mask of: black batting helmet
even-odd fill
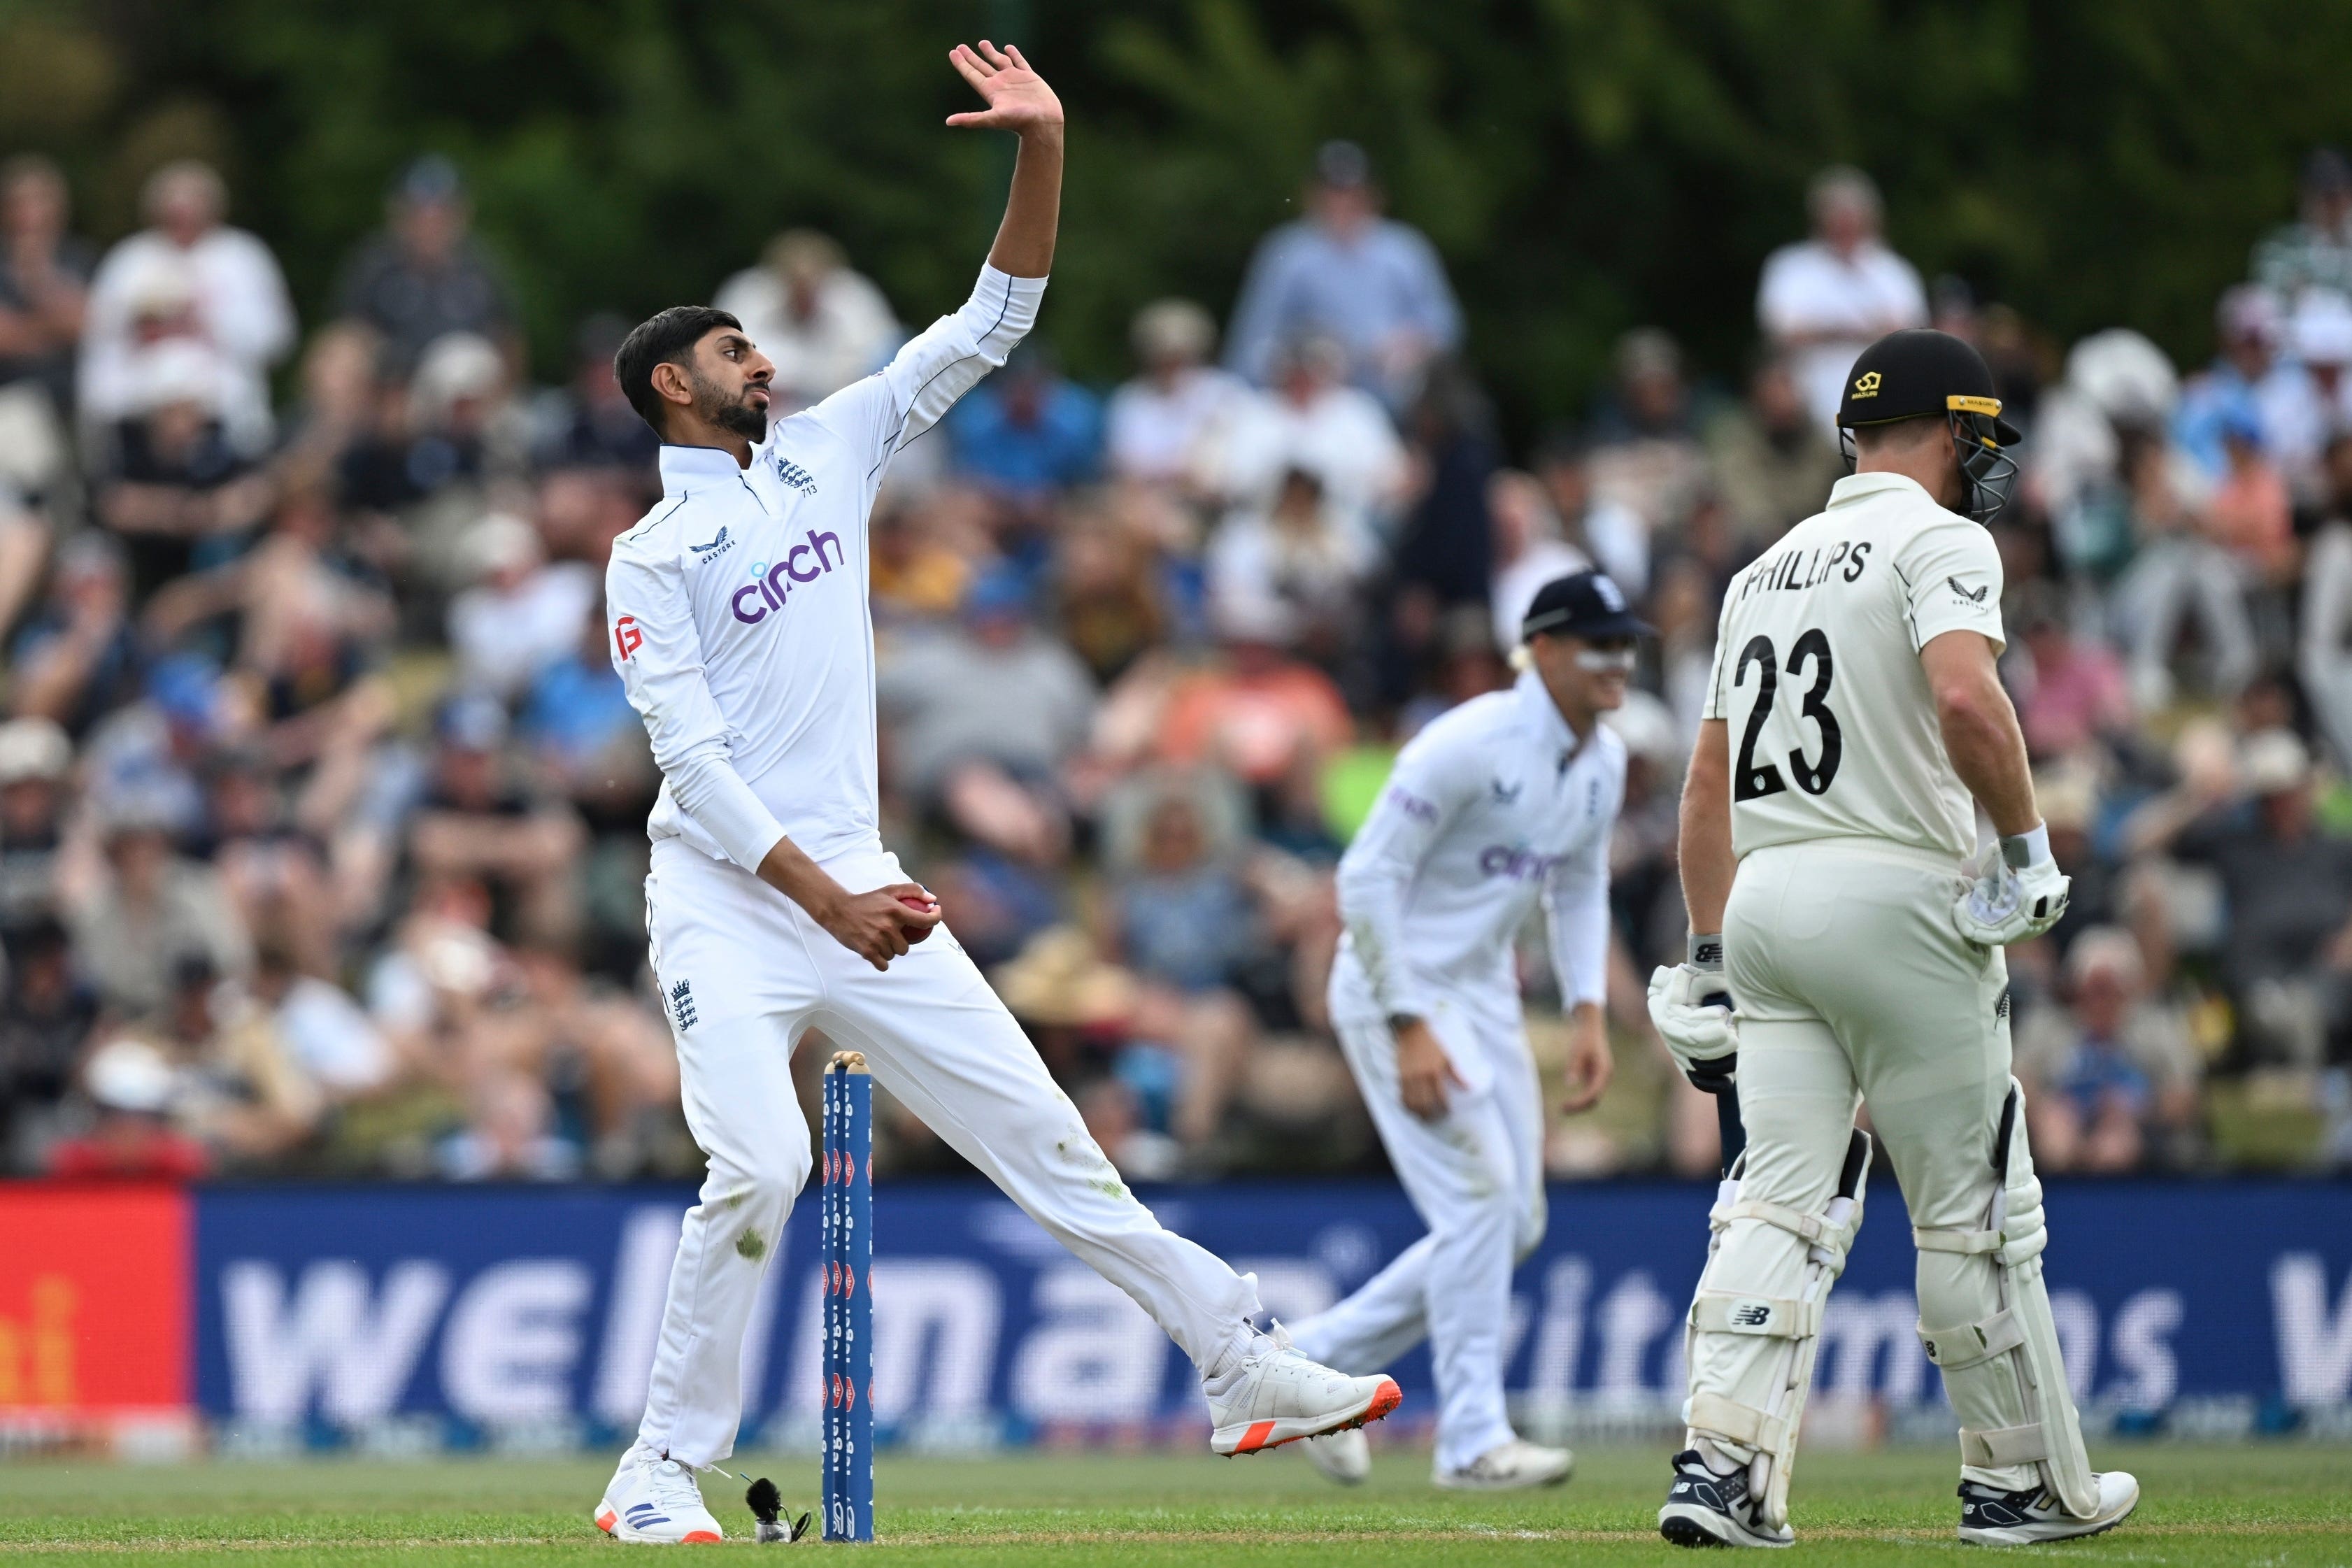
[[[2019,469],[2007,449],[2021,440],[2021,432],[2001,417],[2002,407],[1990,370],[1974,346],[1950,334],[1930,329],[1906,329],[1884,336],[1863,352],[1849,372],[1838,413],[1842,446],[1851,467],[1853,454],[1848,430],[1923,416],[1943,416],[1949,424],[1966,487],[1965,509],[1979,522],[1990,522],[2004,507]]]

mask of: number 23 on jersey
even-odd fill
[[[1811,683],[1799,695],[1798,717],[1816,727],[1815,749],[1810,757],[1802,742],[1790,748],[1779,761],[1759,754],[1777,700],[1783,666],[1770,637],[1759,633],[1742,646],[1732,675],[1734,690],[1745,690],[1753,678],[1754,699],[1742,731],[1733,772],[1734,800],[1744,801],[1782,793],[1790,779],[1806,794],[1818,796],[1829,790],[1843,759],[1843,741],[1838,720],[1829,702],[1834,679],[1834,661],[1826,634],[1817,626],[1801,631],[1788,648],[1785,668],[1792,685],[1811,671]]]

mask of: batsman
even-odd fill
[[[1991,374],[1975,349],[1947,333],[1909,329],[1873,343],[1849,372],[1838,420],[1851,471],[1816,514],[1732,580],[1723,606],[1705,719],[1681,803],[1681,872],[1692,928],[1688,961],[1652,977],[1653,1019],[1696,1084],[1737,1087],[1748,1141],[1713,1209],[1711,1251],[1687,1319],[1688,1433],[1659,1522],[1666,1540],[1684,1545],[1788,1546],[1788,1489],[1825,1303],[1860,1224],[1871,1141],[1853,1126],[1861,1104],[1886,1147],[1914,1226],[1920,1338],[1961,1424],[1960,1537],[1977,1544],[2017,1544],[2097,1533],[2123,1521],[2139,1500],[2134,1477],[2090,1468],[2042,1273],[2048,1236],[2011,1052],[2005,945],[2044,932],[2064,910],[2070,883],[2053,859],[2014,711],[2000,684],[2002,564],[1988,530],[2018,471]],[[1980,805],[2000,842],[1974,859]]]

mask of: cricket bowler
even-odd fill
[[[1849,372],[1838,420],[1853,472],[1834,485],[1828,504],[1732,580],[1722,609],[1711,686],[1681,808],[1681,875],[1693,932],[1686,963],[1656,971],[1650,986],[1653,1019],[1696,1084],[1736,1083],[1748,1141],[1711,1213],[1713,1244],[1687,1322],[1688,1430],[1659,1525],[1678,1545],[1788,1546],[1788,1486],[1826,1299],[1860,1225],[1871,1141],[1853,1124],[1860,1104],[1887,1149],[1914,1226],[1920,1338],[1960,1423],[1960,1538],[1979,1544],[2023,1543],[2098,1533],[2127,1517],[2140,1495],[2132,1475],[2089,1468],[2040,1260],[2048,1238],[2011,1058],[2005,945],[2043,933],[2064,911],[2070,883],[2053,859],[2015,715],[1995,670],[2003,638],[2001,561],[1988,530],[2017,473],[2009,426],[1984,360],[1962,340],[1924,328],[1888,334],[1865,350]],[[2000,837],[1980,871],[1970,865],[1979,805]]]
[[[1588,570],[1548,583],[1523,618],[1515,686],[1463,703],[1429,724],[1408,745],[1337,873],[1344,934],[1328,993],[1333,1026],[1392,1164],[1429,1232],[1348,1299],[1293,1329],[1301,1351],[1342,1368],[1377,1371],[1427,1336],[1441,1398],[1432,1479],[1448,1489],[1497,1490],[1557,1484],[1570,1476],[1571,1454],[1520,1439],[1507,1420],[1503,1377],[1512,1268],[1545,1235],[1542,1093],[1524,1026],[1513,951],[1516,935],[1540,903],[1570,1033],[1569,1110],[1587,1109],[1603,1091],[1612,1069],[1603,1012],[1610,932],[1608,847],[1625,786],[1626,748],[1600,719],[1622,704],[1643,626],[1609,577]],[[1370,1473],[1369,1446],[1359,1429],[1311,1441],[1305,1450],[1331,1479],[1353,1484]]]
[[[665,781],[649,822],[653,866],[646,886],[650,957],[677,1044],[686,1120],[709,1163],[698,1205],[685,1215],[641,1426],[593,1516],[622,1541],[668,1543],[719,1541],[695,1474],[731,1454],[740,1415],[739,1370],[746,1325],[812,1162],[789,1059],[806,1029],[865,1053],[876,1079],[1059,1240],[1146,1310],[1200,1368],[1218,1454],[1250,1453],[1384,1416],[1401,1398],[1392,1379],[1337,1374],[1255,1328],[1255,1282],[1160,1225],[1129,1191],[929,898],[883,847],[878,831],[874,646],[868,600],[868,514],[890,459],[1006,356],[1034,321],[1055,247],[1065,141],[1061,104],[1017,50],[982,42],[950,58],[987,106],[946,123],[1015,132],[1020,145],[1003,223],[970,300],[908,342],[884,370],[769,427],[771,364],[732,316],[704,307],[673,307],[635,328],[614,358],[621,387],[662,439],[663,500],[614,545],[605,584],[614,663],[647,729]]]

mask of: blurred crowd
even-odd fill
[[[2352,1163],[2352,167],[2328,151],[2310,159],[2299,219],[2255,247],[2248,280],[2220,300],[2218,358],[2186,374],[2128,328],[2060,346],[1952,278],[1928,283],[1881,238],[1878,194],[1858,170],[1826,170],[1810,190],[1810,235],[1766,262],[1754,358],[1736,385],[1696,377],[1667,329],[1627,331],[1584,419],[1510,450],[1479,387],[1445,268],[1425,237],[1389,216],[1365,153],[1334,142],[1308,171],[1301,216],[1264,237],[1225,325],[1190,300],[1146,302],[1133,318],[1133,375],[1108,392],[1075,382],[1034,340],[896,465],[870,535],[887,837],[945,909],[1121,1170],[1135,1179],[1377,1168],[1378,1148],[1327,1028],[1322,989],[1339,929],[1330,871],[1404,738],[1445,707],[1503,684],[1520,613],[1544,581],[1591,563],[1609,570],[1660,630],[1619,727],[1633,761],[1614,856],[1616,1087],[1598,1112],[1552,1124],[1554,1172],[1713,1171],[1713,1118],[1649,1036],[1640,980],[1683,942],[1674,818],[1727,581],[1822,500],[1843,468],[1830,418],[1853,355],[1885,330],[1931,322],[1979,343],[2027,439],[2025,484],[1995,529],[2008,569],[2006,660],[2074,906],[2052,938],[2013,952],[2015,1041],[2042,1168],[2101,1172]],[[79,239],[58,171],[25,156],[0,166],[0,628],[7,648],[0,759],[0,1154],[12,1171],[562,1179],[692,1173],[672,1045],[644,962],[645,817],[659,779],[607,657],[600,591],[608,546],[655,499],[654,445],[612,379],[623,319],[583,321],[562,385],[530,382],[508,285],[476,238],[459,171],[430,156],[403,173],[319,321],[299,321],[267,240],[231,225],[232,193],[202,163],[167,164],[146,184],[142,230],[102,250]],[[783,413],[877,369],[940,300],[892,301],[823,234],[789,230],[715,294],[773,360]],[[901,1173],[953,1169],[953,1154],[886,1101],[881,1159]],[[1559,1054],[1549,968],[1531,932],[1523,963],[1539,1060]]]

